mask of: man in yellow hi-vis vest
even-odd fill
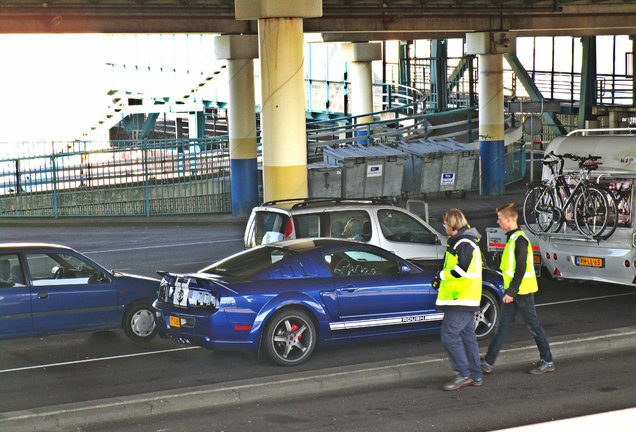
[[[482,373],[479,362],[479,349],[475,333],[475,313],[479,311],[482,287],[482,264],[481,253],[477,244],[480,236],[476,229],[469,227],[463,213],[457,209],[450,209],[443,216],[445,230],[449,238],[443,269],[432,281],[433,287],[439,289],[436,304],[438,310],[444,311],[441,333],[441,340],[448,354],[451,365],[457,373],[453,379],[442,386],[443,390],[456,390],[467,385],[481,386],[482,382]]]
[[[520,311],[526,325],[534,338],[540,354],[540,360],[528,373],[538,375],[555,370],[549,343],[546,334],[537,317],[533,294],[538,291],[538,286],[536,276],[534,272],[532,247],[526,235],[518,226],[518,212],[513,203],[497,208],[498,223],[501,228],[507,231],[508,240],[503,252],[500,267],[503,277],[505,292],[501,306],[501,318],[495,329],[486,356],[479,362],[484,373],[491,373],[495,362],[501,348],[510,325],[514,322],[517,311]]]

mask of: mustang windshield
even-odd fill
[[[235,278],[246,279],[266,269],[272,265],[290,256],[297,254],[298,252],[294,250],[277,247],[261,247],[242,252],[229,257],[210,266],[202,270],[203,273],[222,275]]]

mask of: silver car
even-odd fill
[[[249,248],[271,242],[297,238],[320,237],[343,238],[366,242],[386,249],[405,259],[417,261],[442,260],[446,247],[446,238],[418,216],[407,210],[382,201],[337,199],[296,199],[268,202],[253,209],[247,224],[244,239],[244,247]]]

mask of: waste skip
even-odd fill
[[[308,163],[308,174],[309,198],[340,198],[342,193],[342,167],[338,165],[324,162]]]
[[[398,196],[401,192],[402,180],[404,169],[404,163],[408,159],[408,155],[398,149],[383,145],[364,146],[360,145],[349,145],[339,148],[324,147],[323,154],[325,163],[338,165],[342,167],[342,198],[365,198]]]
[[[398,143],[398,148],[411,156],[405,163],[403,188],[405,192],[425,193],[445,192],[449,194],[455,191],[463,193],[471,189],[476,166],[479,158],[479,151],[471,146],[449,139],[440,140],[428,139],[420,139],[420,140]]]

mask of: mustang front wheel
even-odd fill
[[[316,331],[315,326],[310,316],[301,310],[295,309],[286,309],[275,314],[268,322],[264,331],[264,347],[267,354],[272,361],[280,365],[287,366],[297,365],[307,360],[314,350],[316,343]]]

